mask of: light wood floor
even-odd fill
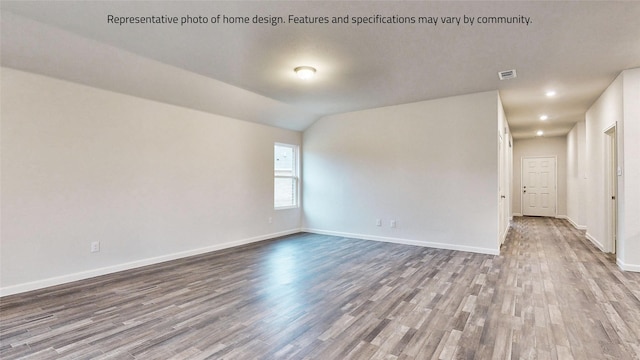
[[[640,274],[620,272],[611,257],[601,253],[564,220],[542,218],[516,218],[500,256],[494,256],[306,234],[301,234],[1,299],[0,359],[15,359],[397,359],[640,359]]]

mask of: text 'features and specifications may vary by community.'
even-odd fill
[[[459,26],[508,25],[530,25],[532,21],[531,17],[522,15],[508,16],[470,16],[466,14],[459,16],[412,16],[384,15],[378,14],[366,16],[355,16],[351,15],[337,16],[314,16],[289,14],[288,16],[257,15],[245,16],[230,16],[223,14],[217,14],[212,16],[194,15],[175,16],[163,15],[135,16],[125,16],[109,14],[106,19],[107,23],[121,26],[139,24],[160,24],[186,26],[190,25],[229,24],[261,24],[273,26],[292,24],[296,25],[313,24],[349,24],[357,26],[398,24],[403,25]]]

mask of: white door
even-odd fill
[[[508,193],[510,188],[509,176],[510,172],[507,161],[509,148],[507,144],[508,140],[508,133],[505,128],[504,135],[504,141],[502,134],[499,134],[499,143],[500,147],[499,154],[499,182],[498,180],[499,187],[498,192],[499,200],[498,198],[499,206],[499,226],[500,246],[505,241],[508,230],[509,218],[509,201],[510,197]]]
[[[504,148],[503,139],[501,134],[499,134],[499,178],[498,183],[499,187],[498,192],[499,200],[498,198],[499,206],[499,227],[500,245],[504,242],[505,237],[506,227],[504,207],[505,202],[504,187],[503,188],[504,180]]]
[[[608,206],[607,209],[608,217],[607,215],[608,250],[612,253],[616,253],[617,219],[617,155],[616,132],[616,125],[605,131],[606,136],[605,139],[606,143],[605,150],[605,163],[606,185],[607,189],[606,193]]]
[[[556,161],[555,157],[526,157],[522,159],[522,199],[523,215],[528,216],[556,216]]]

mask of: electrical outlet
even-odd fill
[[[99,241],[95,241],[91,243],[91,246],[90,250],[92,253],[101,251],[100,250],[100,243]]]
[[[376,222],[376,226],[382,226],[382,222],[381,219],[377,219]]]
[[[396,228],[396,220],[391,220],[390,223],[390,227],[392,228]]]
[[[268,217],[268,223],[271,224],[272,224],[273,220],[272,217]]]

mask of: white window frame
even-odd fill
[[[300,181],[299,170],[300,166],[299,155],[299,147],[298,145],[275,142],[273,149],[275,155],[275,146],[291,148],[294,157],[293,162],[294,168],[292,172],[294,174],[290,176],[284,175],[275,175],[275,156],[273,157],[274,159],[273,169],[274,173],[274,187],[273,185],[274,192],[273,196],[274,200],[274,210],[282,210],[299,208],[300,204]],[[286,206],[276,206],[275,201],[275,178],[290,178],[294,180],[295,184],[295,204]]]

